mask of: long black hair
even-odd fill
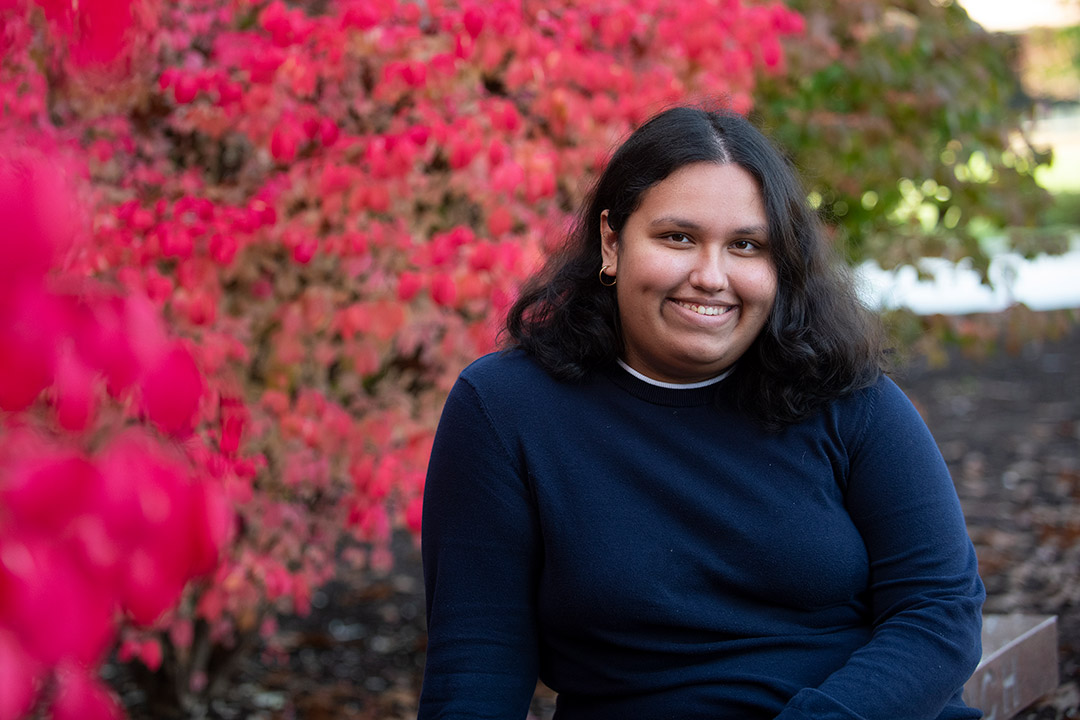
[[[506,330],[515,345],[524,349],[555,378],[578,381],[593,370],[613,364],[623,351],[615,291],[599,283],[602,211],[609,210],[608,221],[616,233],[639,205],[645,191],[686,165],[699,162],[738,165],[754,177],[762,194],[768,223],[769,245],[777,273],[777,294],[768,322],[738,363],[733,382],[740,405],[770,430],[805,418],[825,402],[874,383],[883,365],[882,333],[876,317],[860,304],[848,274],[834,256],[817,215],[807,205],[805,192],[791,164],[746,118],[729,111],[680,106],[665,110],[642,125],[617,149],[588,196],[566,241],[548,260],[541,272],[526,284],[507,317]]]

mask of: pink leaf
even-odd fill
[[[74,557],[56,544],[48,542],[22,542],[4,537],[1,541],[3,562],[0,572],[8,571],[4,614],[28,654],[43,664],[54,665],[67,658],[85,664],[93,664],[100,661],[113,636],[113,603],[109,588],[103,586],[97,578],[90,578]]]
[[[318,131],[320,140],[324,147],[331,147],[336,143],[340,135],[340,131],[338,126],[331,118],[323,118],[320,122]]]
[[[482,30],[484,25],[485,19],[482,11],[476,8],[471,8],[465,12],[463,19],[464,25],[467,32],[472,39],[476,39]]]
[[[150,671],[156,671],[160,668],[163,659],[162,654],[162,650],[160,642],[155,639],[148,639],[139,647],[139,657]]]
[[[230,265],[238,249],[238,245],[236,239],[230,234],[215,233],[210,241],[209,248],[210,255],[213,260],[221,265],[226,266]]]
[[[435,303],[441,306],[452,306],[455,302],[457,298],[457,289],[452,277],[444,273],[439,273],[432,279],[430,291],[431,296]]]
[[[80,0],[76,14],[75,31],[70,41],[71,54],[76,63],[82,66],[111,64],[119,58],[129,49],[133,18],[131,10],[132,0]]]
[[[422,286],[423,281],[420,275],[416,273],[407,271],[401,273],[398,279],[398,283],[397,296],[401,301],[406,302],[410,300],[415,296]]]
[[[0,236],[0,295],[16,282],[41,278],[57,259],[70,240],[75,228],[68,183],[55,161],[4,141],[0,145],[0,213],[4,226]]]
[[[148,417],[165,433],[180,436],[188,435],[192,431],[196,414],[203,390],[203,380],[189,351],[180,344],[175,344],[147,374],[142,383],[143,407]]]
[[[492,211],[488,218],[488,229],[490,237],[497,238],[505,234],[509,233],[513,226],[513,216],[509,209],[504,206],[499,206]]]
[[[233,520],[233,512],[220,490],[205,482],[193,485],[190,527],[190,558],[187,573],[193,577],[203,576],[211,573],[218,564],[221,550],[230,538]]]
[[[52,298],[37,290],[24,288],[4,303],[0,296],[0,410],[19,411],[29,406],[52,381],[56,360],[56,342],[64,331],[59,314]]]
[[[219,400],[220,430],[221,434],[220,445],[221,452],[230,456],[235,455],[240,445],[244,429],[251,419],[244,402],[239,397],[222,395]]]
[[[286,164],[292,162],[296,156],[302,136],[301,131],[295,125],[295,121],[286,121],[275,129],[272,135],[270,148],[274,159],[281,163]]]
[[[405,512],[405,518],[407,526],[414,534],[419,535],[421,529],[423,500],[422,497],[415,497],[408,505]]]
[[[0,684],[0,720],[19,720],[29,712],[34,702],[40,683],[40,666],[28,656],[16,641],[13,635],[0,627],[0,676],[3,680]]]
[[[105,685],[85,668],[72,665],[64,668],[57,676],[57,695],[52,707],[52,720],[120,720],[124,717],[120,704]]]
[[[189,74],[177,75],[173,89],[173,93],[176,103],[182,105],[191,103],[198,97],[199,89],[196,79]]]
[[[43,446],[37,446],[33,454],[23,459],[10,458],[5,460],[6,469],[0,477],[0,502],[9,518],[12,526],[42,537],[58,538],[80,514],[86,512],[102,480],[97,468],[86,459],[71,453],[62,454]]]
[[[170,561],[143,549],[136,549],[129,557],[125,584],[123,590],[123,605],[136,625],[147,626],[152,624],[166,611],[179,601],[186,579]]]

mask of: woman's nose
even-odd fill
[[[703,249],[696,258],[689,279],[692,286],[705,292],[715,293],[727,288],[728,280],[726,262],[722,252],[718,252],[711,249]]]

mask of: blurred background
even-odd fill
[[[748,114],[788,152],[868,304],[881,310],[895,345],[895,377],[927,419],[954,476],[989,591],[987,610],[1059,616],[1061,685],[1021,717],[1080,718],[1080,331],[1080,4],[1074,0],[681,0],[306,0],[8,0],[0,3],[0,706],[0,718],[414,718],[426,646],[417,536],[427,454],[444,397],[464,364],[497,347],[501,318],[521,284],[560,240],[605,156],[636,124],[673,102],[719,103]],[[550,718],[551,692],[539,687],[533,713]]]

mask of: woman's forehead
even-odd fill
[[[709,224],[718,215],[736,215],[750,219],[754,225],[765,224],[766,217],[764,201],[757,182],[746,170],[735,164],[695,163],[684,166],[643,192],[634,212],[650,223],[678,220],[688,226]]]

